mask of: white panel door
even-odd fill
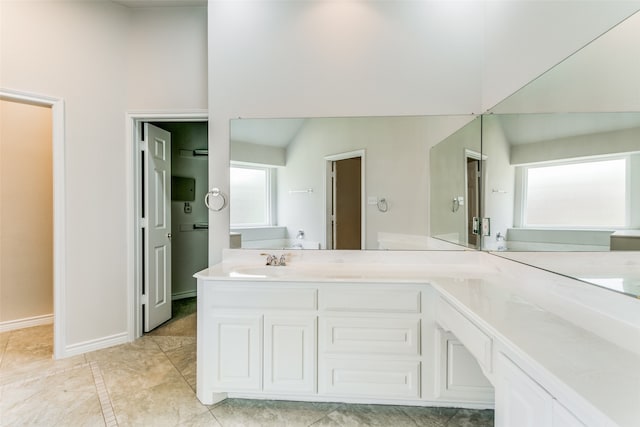
[[[171,318],[171,205],[171,137],[170,133],[145,122],[144,129],[146,148],[144,152],[145,162],[144,192],[145,198],[145,216],[147,220],[147,227],[145,231],[145,292],[147,296],[147,303],[145,308],[144,331],[148,332]]]
[[[280,317],[264,316],[264,390],[275,391],[316,393],[316,316]]]

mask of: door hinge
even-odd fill
[[[144,305],[148,305],[148,295],[146,294],[142,294],[140,300],[141,304]]]
[[[143,140],[141,140],[140,143],[140,147],[141,151],[147,151],[148,149],[148,145],[147,141]]]
[[[141,218],[139,221],[139,227],[142,228],[147,228],[148,226],[148,219],[146,218]]]

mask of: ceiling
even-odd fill
[[[499,120],[505,135],[510,144],[515,145],[558,139],[576,136],[624,130],[640,127],[640,114],[635,112],[627,113],[581,113],[559,114],[497,114],[493,116]]]
[[[230,130],[230,139],[233,141],[245,142],[260,145],[265,145],[277,147],[285,147],[292,141],[304,124],[305,119],[301,118],[283,119],[278,118],[274,119],[237,119],[231,121]]]

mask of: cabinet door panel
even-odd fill
[[[249,390],[254,391],[260,389],[262,376],[261,361],[262,348],[261,341],[262,320],[261,316],[227,316],[217,315],[212,318],[213,332],[213,340],[216,350],[213,355],[215,381],[213,386],[217,390]]]
[[[490,403],[494,402],[494,388],[482,371],[475,358],[453,334],[438,329],[437,334],[439,343],[437,356],[440,360],[438,380],[440,396],[452,400]]]
[[[273,391],[290,391],[314,393],[316,388],[316,317],[279,317],[265,316],[264,325],[265,352],[264,357],[264,390]]]
[[[585,425],[580,421],[568,410],[554,398],[553,403],[553,427],[584,427]]]
[[[521,370],[503,354],[499,353],[497,360],[498,375],[496,387],[496,403],[495,426],[500,427],[508,427],[512,426],[525,427],[552,426],[552,405],[553,399],[551,395]]]

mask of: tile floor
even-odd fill
[[[195,396],[196,366],[195,299],[178,301],[174,306],[174,319],[134,342],[61,360],[52,360],[52,325],[40,326],[0,334],[0,426],[244,426],[412,426],[493,426],[493,411],[479,411],[444,408],[421,408],[400,406],[358,405],[229,399],[214,406],[202,405]]]

